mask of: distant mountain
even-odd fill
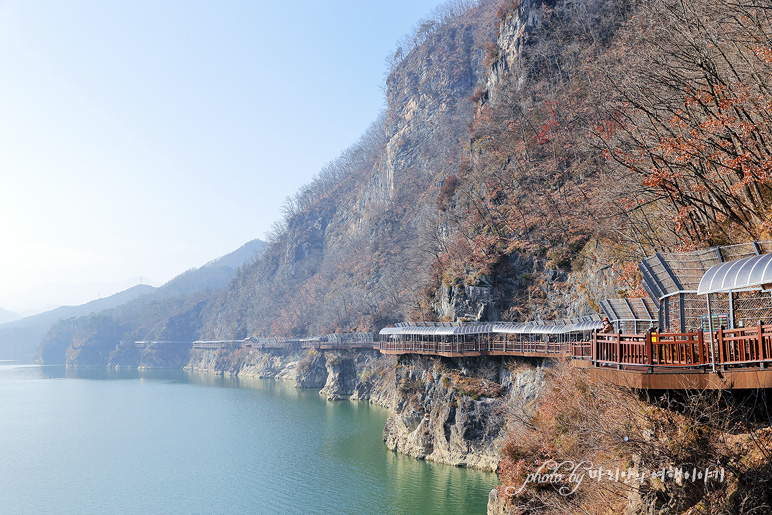
[[[181,299],[196,293],[220,288],[229,282],[241,266],[254,260],[264,251],[266,243],[260,240],[253,240],[234,251],[210,262],[201,267],[187,271],[159,287],[144,285],[138,285],[111,296],[78,306],[66,306],[11,322],[0,324],[0,358],[11,359],[32,359],[47,332],[59,321],[76,317],[84,317],[100,312],[123,307],[122,312],[128,316],[132,313],[152,311],[160,313],[165,312],[164,306],[168,299]]]
[[[5,309],[0,308],[0,324],[2,324],[20,319],[22,317],[15,313]]]
[[[32,352],[38,349],[37,358],[46,363],[64,363],[67,350],[76,338],[86,350],[80,364],[105,365],[94,356],[101,356],[98,349],[105,346],[114,348],[118,342],[148,339],[191,341],[198,338],[199,313],[215,293],[228,284],[242,266],[253,262],[265,252],[266,243],[259,240],[252,240],[238,249],[199,268],[188,270],[158,288],[153,288],[148,293],[99,310],[81,314],[77,318],[59,319],[48,325],[35,341]]]
[[[255,239],[245,244],[236,250],[212,261],[211,261],[201,268],[214,267],[227,267],[237,269],[245,265],[249,265],[261,256],[265,251],[268,245],[267,243],[259,239]]]
[[[105,298],[128,289],[138,284],[148,283],[138,277],[132,277],[117,281],[85,281],[71,282],[62,277],[60,281],[49,281],[29,287],[21,291],[14,291],[11,296],[5,291],[6,296],[0,295],[0,305],[6,305],[5,299],[12,300],[17,305],[28,306],[23,312],[19,311],[20,318],[28,317],[55,309],[61,306],[78,306],[99,298]]]
[[[179,295],[188,295],[198,291],[220,288],[229,282],[241,266],[254,262],[265,250],[267,243],[257,239],[249,242],[232,252],[209,262],[201,267],[192,269],[174,278],[159,288],[159,296],[164,297]]]
[[[31,359],[43,337],[53,324],[60,320],[74,317],[83,316],[122,305],[157,289],[147,285],[138,285],[106,298],[95,300],[79,306],[63,306],[56,309],[0,325],[0,357],[7,359]]]

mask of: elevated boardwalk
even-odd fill
[[[380,353],[393,355],[412,354],[452,357],[502,356],[568,359],[575,366],[590,369],[590,375],[595,380],[641,389],[735,389],[772,388],[772,324],[759,324],[753,327],[705,332],[625,334],[621,332],[606,334],[591,333],[588,338],[575,341],[514,341],[507,335],[491,333],[479,333],[454,337],[411,334],[408,340],[389,339],[379,343]]]
[[[199,340],[191,342],[175,341],[136,341],[135,346],[140,349],[157,349],[173,347],[188,347],[194,350],[215,350],[224,349],[228,350],[247,349],[276,350],[298,350],[314,348],[321,350],[346,349],[379,349],[373,334],[369,333],[343,333],[323,335],[319,337],[305,338],[279,337],[251,337],[241,340]]]
[[[156,349],[166,347],[191,347],[193,342],[175,341],[136,341],[135,346],[140,349]]]
[[[393,355],[410,354],[433,355],[448,357],[469,357],[492,356],[500,355],[507,356],[553,358],[572,358],[572,350],[569,344],[549,342],[514,342],[503,340],[492,340],[479,342],[436,342],[432,341],[380,342],[378,348],[382,354]]]

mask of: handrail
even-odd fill
[[[378,342],[377,346],[381,351],[405,353],[442,354],[492,353],[515,356],[544,355],[566,356],[572,359],[591,361],[595,366],[642,367],[649,369],[706,368],[712,365],[711,356],[715,356],[716,366],[765,365],[772,364],[772,324],[759,324],[755,326],[728,330],[721,328],[713,333],[714,353],[710,351],[711,339],[708,333],[701,331],[670,333],[593,333],[591,339],[577,342],[562,342],[515,340],[504,338],[477,338],[448,341],[425,340],[420,337],[410,340],[391,340]]]

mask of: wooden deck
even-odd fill
[[[715,372],[708,370],[684,370],[654,371],[627,369],[620,370],[606,367],[592,367],[589,372],[592,379],[597,382],[604,382],[637,389],[656,390],[720,389],[727,389],[731,390],[746,389],[772,388],[772,370],[755,367],[731,369],[723,371],[719,370]]]
[[[409,340],[380,342],[380,353],[396,355],[407,354],[430,355],[456,358],[461,357],[500,356],[549,358],[568,358],[574,366],[590,369],[590,375],[595,380],[641,389],[743,389],[772,388],[772,324],[759,324],[755,326],[729,330],[721,329],[711,334],[707,332],[626,334],[621,333],[601,334],[594,333],[590,341],[568,342],[548,342],[512,341],[487,337],[462,338],[454,341],[446,341],[429,338],[413,337]]]

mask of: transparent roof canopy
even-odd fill
[[[698,286],[697,293],[701,295],[719,292],[726,292],[745,289],[757,288],[763,285],[772,283],[772,254],[764,254],[719,264],[713,266],[705,272]]]
[[[578,332],[588,332],[603,327],[600,320],[590,320],[581,322],[562,324],[547,324],[531,322],[504,322],[463,324],[457,323],[405,323],[399,324],[395,327],[386,327],[380,331],[380,335],[410,335],[433,336],[444,336],[482,334],[562,334]]]

